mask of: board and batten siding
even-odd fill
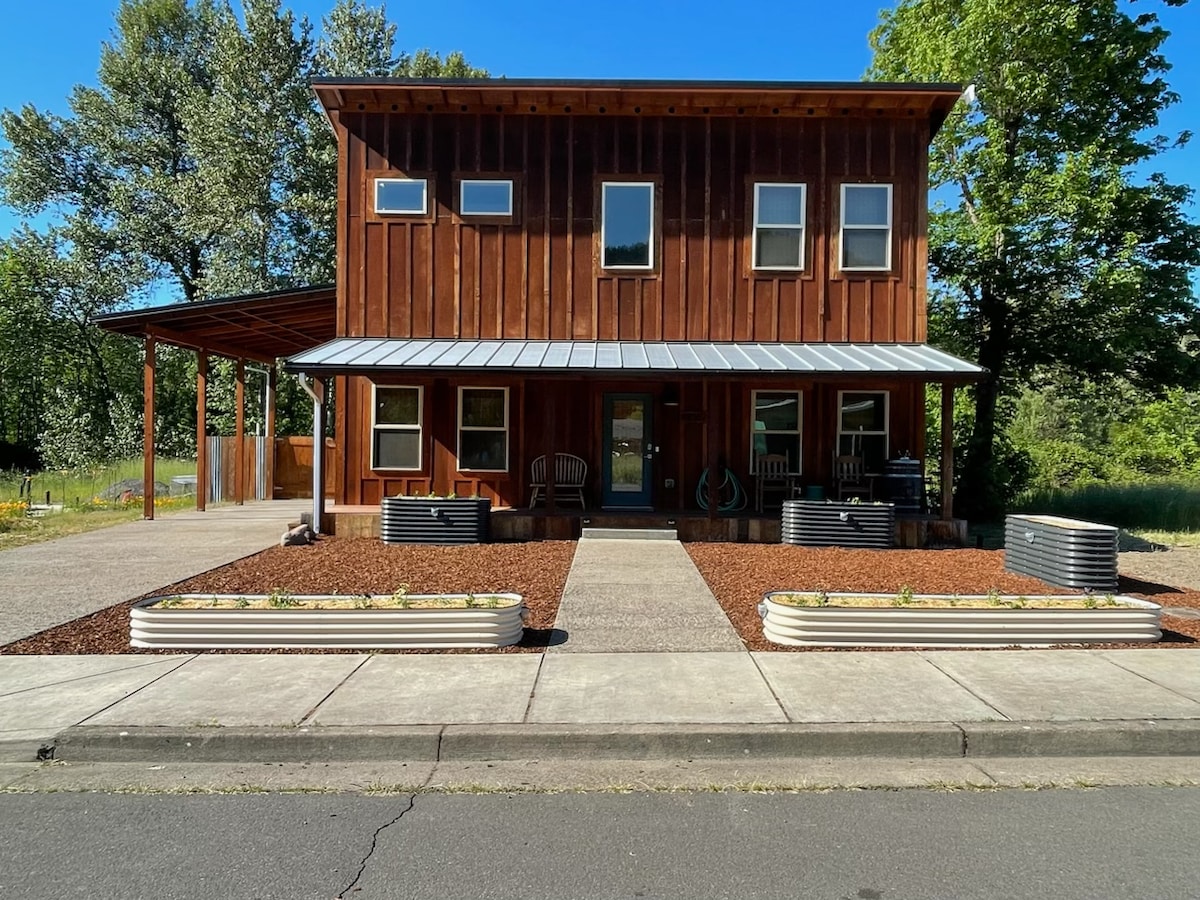
[[[339,117],[340,164],[338,334],[352,336],[609,340],[770,341],[924,341],[927,121],[920,117],[866,116],[828,117],[632,116],[342,112]],[[653,179],[656,184],[656,266],[652,272],[605,272],[598,264],[598,182],[606,178]],[[807,183],[805,271],[797,273],[754,272],[750,264],[753,182],[781,180]],[[893,183],[893,269],[889,272],[839,272],[837,265],[840,184],[847,182]],[[458,219],[455,178],[513,177],[516,215],[512,224],[479,224]],[[373,213],[373,178],[390,176],[428,177],[432,210],[426,217],[380,216]]]

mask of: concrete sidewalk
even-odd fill
[[[0,760],[31,760],[40,748],[69,761],[313,761],[389,759],[672,758],[761,756],[959,758],[969,756],[1200,755],[1200,652],[1148,649],[1108,651],[925,651],[821,653],[747,653],[743,652],[424,655],[140,655],[73,657],[0,657]]]
[[[244,557],[277,543],[288,522],[311,508],[311,500],[290,500],[216,506],[205,512],[185,511],[169,513],[151,521],[141,520],[9,550],[0,553],[0,644],[8,643]]]

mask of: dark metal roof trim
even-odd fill
[[[124,323],[135,323],[153,320],[180,313],[205,313],[243,306],[262,301],[286,301],[290,299],[303,300],[312,299],[315,295],[327,294],[335,298],[335,285],[329,284],[295,288],[290,288],[196,301],[188,301],[103,314],[93,317],[92,322],[102,327]]]
[[[682,90],[824,92],[859,92],[960,93],[964,88],[962,84],[945,82],[785,81],[610,79],[467,78],[318,77],[311,80],[312,87],[373,87],[506,89],[676,91]]]

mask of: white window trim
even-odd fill
[[[805,267],[805,240],[807,209],[807,188],[806,183],[754,182],[752,221],[752,241],[751,254],[752,268],[757,271],[803,271]],[[800,188],[800,221],[798,225],[788,225],[780,224],[760,225],[758,220],[759,208],[759,194],[762,187]],[[799,264],[794,266],[759,266],[757,260],[758,233],[760,228],[774,230],[795,230],[800,233],[799,254]]]
[[[755,438],[759,435],[768,435],[772,434],[793,435],[797,436],[797,458],[794,464],[789,463],[789,475],[801,475],[803,471],[803,442],[804,420],[803,414],[804,396],[802,391],[764,389],[751,391],[750,411],[751,415],[750,430],[750,474],[754,475],[755,455]],[[797,398],[797,428],[793,430],[779,430],[773,429],[761,431],[755,431],[758,394],[794,394]]]
[[[893,185],[889,183],[842,183],[840,193],[840,205],[839,267],[841,271],[892,271],[893,221]],[[845,266],[845,244],[844,235],[847,230],[878,231],[885,229],[883,225],[847,225],[845,219],[847,188],[857,188],[860,187],[885,188],[887,198],[886,247],[886,260],[884,266]]]
[[[458,389],[456,447],[456,466],[458,472],[509,472],[511,441],[510,427],[509,388],[481,385],[461,385]],[[503,468],[464,468],[461,464],[461,439],[464,431],[497,432],[502,431],[505,435],[505,459]],[[463,426],[463,393],[468,390],[503,391],[504,401],[504,423],[502,428],[493,426]]]
[[[864,389],[862,390],[839,390],[837,397],[838,420],[837,427],[837,454],[841,453],[842,435],[878,436],[882,435],[884,439],[884,458],[886,462],[890,455],[890,390]],[[844,395],[849,393],[882,395],[884,399],[883,430],[844,430],[843,423]]]
[[[614,181],[604,181],[601,185],[601,215],[600,252],[602,269],[615,270],[649,271],[654,269],[655,264],[656,224],[656,207],[655,203],[656,183],[651,181],[636,181],[632,182]],[[648,238],[648,265],[609,265],[605,258],[607,247],[606,233],[607,217],[605,213],[607,202],[607,191],[608,187],[635,187],[648,189],[650,194],[650,226]]]
[[[377,471],[401,471],[410,472],[423,471],[424,430],[423,424],[424,414],[424,404],[423,387],[416,385],[393,385],[389,384],[379,385],[372,382],[371,442],[371,469]],[[375,434],[377,430],[416,432],[418,436],[418,461],[415,468],[381,466],[377,464]],[[382,424],[376,422],[378,408],[377,393],[380,387],[388,389],[416,390],[418,396],[417,407],[418,413],[416,425]]]
[[[428,180],[424,178],[404,178],[376,178],[374,182],[375,187],[374,202],[375,213],[379,215],[406,215],[423,216],[428,214],[429,200]],[[399,209],[381,208],[379,194],[381,185],[389,183],[419,183],[422,187],[422,202],[420,208]]]
[[[510,179],[464,179],[460,181],[459,196],[459,215],[463,217],[480,217],[511,218],[514,214],[514,182]],[[465,191],[467,186],[476,184],[503,184],[507,187],[508,206],[507,210],[502,212],[490,211],[471,211],[466,208],[465,199]]]

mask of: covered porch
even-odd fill
[[[900,456],[920,473],[919,499],[905,505],[899,544],[912,546],[930,539],[951,543],[952,523],[953,390],[981,374],[980,368],[921,344],[716,344],[612,342],[453,341],[341,338],[288,360],[287,370],[337,383],[338,405],[335,503],[322,520],[325,531],[371,533],[381,497],[403,494],[477,495],[492,500],[494,535],[501,540],[575,536],[582,527],[671,526],[692,539],[778,540],[779,504],[791,496],[837,497],[843,488],[839,460],[858,459],[864,500],[889,499],[886,466]],[[944,414],[939,509],[924,504],[925,384],[939,383]],[[577,482],[549,476],[549,461],[564,458],[583,473]],[[767,459],[778,461],[778,471],[764,472]]]

